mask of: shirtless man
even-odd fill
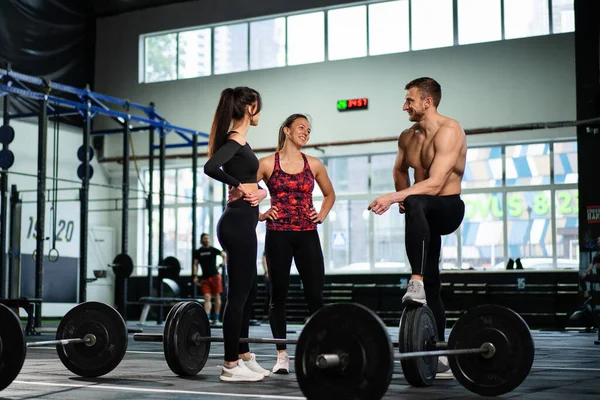
[[[465,206],[460,197],[462,177],[464,173],[467,147],[465,134],[458,122],[438,113],[437,108],[441,99],[441,87],[434,79],[424,77],[413,80],[405,86],[406,94],[403,110],[408,113],[410,121],[415,122],[412,127],[402,132],[398,140],[398,151],[393,173],[396,192],[380,196],[369,205],[368,209],[379,215],[387,211],[392,203],[399,203],[400,213],[405,213],[405,245],[412,272],[407,291],[403,299],[403,304],[428,305],[434,314],[438,331],[438,340],[444,341],[445,312],[440,293],[441,286],[439,270],[439,262],[441,247],[441,236],[454,232],[460,225],[464,216]],[[415,183],[411,186],[408,173],[408,168],[413,168]]]

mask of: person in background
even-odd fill
[[[199,286],[204,299],[204,307],[210,321],[212,321],[211,315],[214,298],[214,320],[217,324],[220,320],[221,300],[221,294],[223,291],[223,282],[217,266],[217,256],[221,256],[223,260],[222,266],[226,264],[226,253],[223,251],[211,246],[210,238],[208,234],[204,233],[201,236],[201,248],[194,250],[193,263],[193,283]],[[198,277],[198,265],[200,265],[202,271],[202,275]]]

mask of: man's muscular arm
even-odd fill
[[[406,146],[407,138],[410,131],[406,130],[400,134],[398,141],[398,148],[395,162],[393,170],[393,176],[395,188],[396,191],[400,191],[406,189],[410,186],[410,181],[408,173],[408,165],[406,162],[404,153]]]
[[[392,202],[401,202],[410,195],[418,194],[437,195],[441,192],[453,170],[460,155],[461,149],[464,143],[464,135],[458,126],[449,126],[440,128],[433,142],[435,154],[429,170],[429,178],[419,182],[408,188],[392,194]]]

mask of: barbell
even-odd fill
[[[161,264],[157,265],[134,265],[132,258],[127,253],[121,253],[116,256],[111,264],[108,264],[108,267],[112,268],[116,278],[123,279],[129,278],[136,267],[140,268],[157,269],[158,271],[159,278],[164,279],[166,278],[171,279],[175,279],[179,277],[181,268],[180,263],[177,258],[170,256],[165,258]]]
[[[43,341],[27,343],[19,317],[9,308],[0,304],[0,372],[0,391],[9,386],[21,371],[27,352],[27,348],[55,345],[60,359],[66,368],[77,375],[84,377],[96,377],[104,375],[110,372],[119,365],[126,352],[128,340],[126,324],[120,314],[113,308],[105,304],[97,302],[86,302],[78,305],[67,312],[59,324],[56,334],[56,340]]]
[[[435,378],[438,356],[448,356],[453,374],[464,387],[475,393],[490,396],[496,396],[512,391],[522,383],[529,373],[534,359],[534,346],[529,328],[523,319],[512,310],[496,305],[479,306],[462,315],[453,328],[448,342],[438,342],[435,320],[428,306],[404,308],[400,323],[398,340],[399,354],[394,354],[394,347],[386,327],[378,316],[366,307],[355,303],[336,303],[322,308],[309,318],[298,339],[241,338],[239,342],[269,344],[296,344],[295,370],[300,388],[308,399],[380,399],[387,391],[392,377],[394,360],[400,360],[405,378],[413,386],[430,386]],[[134,334],[134,341],[162,342],[166,361],[172,371],[179,376],[194,376],[204,368],[208,358],[211,342],[223,342],[222,338],[211,338],[210,322],[202,306],[196,302],[179,302],[171,309],[167,316],[163,334]]]

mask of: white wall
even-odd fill
[[[15,162],[9,171],[37,175],[38,149],[38,122],[24,122],[20,120],[13,120],[9,123],[15,130],[15,139],[9,146],[15,157]],[[79,129],[64,124],[60,126],[59,139],[58,177],[75,181],[74,183],[59,182],[58,188],[76,188],[82,186],[76,172],[80,162],[77,158],[77,150],[82,144],[82,135]],[[59,202],[57,208],[58,218],[72,220],[76,226],[71,244],[57,242],[57,248],[62,256],[79,257],[79,210],[78,191],[59,191],[59,199],[72,200],[74,202]],[[108,278],[88,283],[88,300],[102,301],[110,304],[114,304],[112,274]],[[19,191],[37,189],[37,178],[9,174],[9,185],[16,184]],[[93,248],[92,238],[88,240],[88,277],[93,277],[93,270],[106,268],[106,260],[100,260]],[[74,304],[52,303],[45,303],[42,308],[44,316],[63,316]],[[48,129],[47,176],[52,177],[54,159],[53,154],[54,141],[53,136],[53,123],[50,121]],[[91,162],[94,172],[91,183],[108,184],[108,176],[95,157]],[[89,213],[89,228],[106,226],[111,222],[108,213]],[[21,239],[22,252],[35,248],[35,240],[32,236],[27,240],[28,226],[24,222],[21,228]],[[89,193],[90,199],[114,197],[113,190],[92,186]],[[29,216],[36,218],[35,204],[23,204],[23,220],[27,221]],[[46,209],[45,233],[48,238],[52,233],[51,228],[50,203]],[[23,201],[37,200],[37,192],[30,192],[20,195]],[[104,208],[105,202],[90,203],[90,209]],[[46,256],[52,246],[48,240],[44,246]],[[53,181],[49,179],[45,182],[47,190],[52,189]],[[46,191],[46,202],[52,198]],[[110,254],[107,260],[111,261],[115,254]]]

